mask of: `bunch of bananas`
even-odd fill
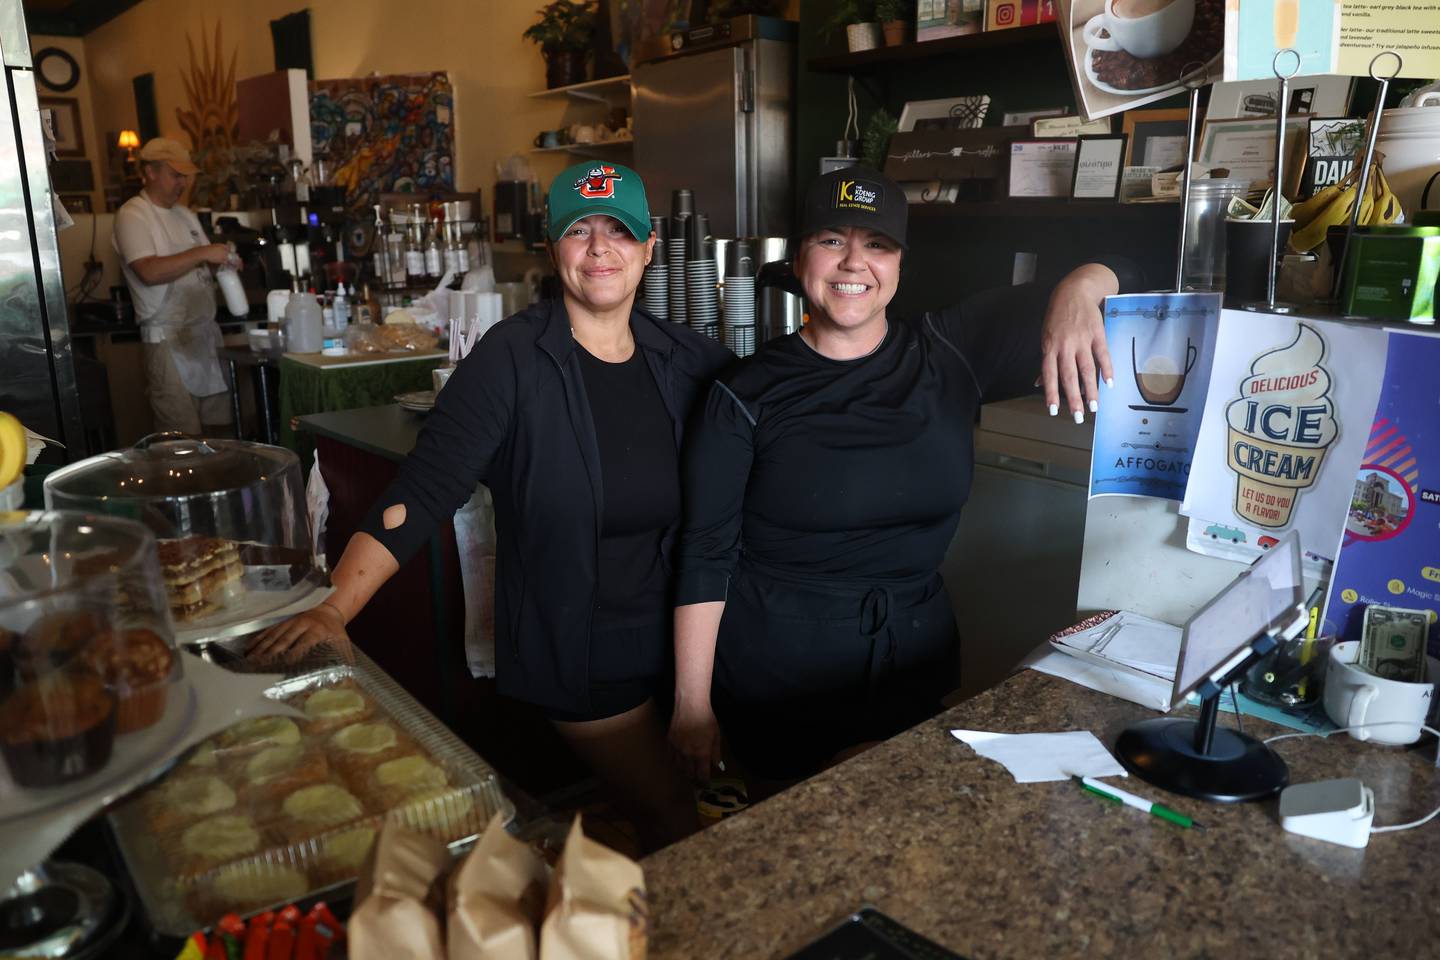
[[[1312,197],[1293,206],[1292,213],[1295,222],[1290,241],[1292,248],[1301,253],[1313,251],[1324,244],[1329,227],[1347,224],[1357,196],[1360,167],[1358,163],[1344,179],[1320,190]],[[1357,226],[1395,223],[1403,212],[1379,164],[1375,161],[1372,165],[1365,196],[1361,198]]]
[[[24,427],[17,418],[6,412],[0,412],[0,489],[10,486],[20,475],[25,466],[27,456],[26,435]]]

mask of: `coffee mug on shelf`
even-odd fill
[[[1124,51],[1139,59],[1150,59],[1168,54],[1180,46],[1190,34],[1195,14],[1195,0],[1104,0],[1104,12],[1089,19],[1082,30],[1085,44],[1094,51]],[[1108,36],[1099,35],[1102,28]]]
[[[1416,742],[1421,736],[1423,725],[1432,723],[1435,704],[1434,689],[1440,678],[1440,660],[1427,656],[1426,682],[1420,683],[1395,681],[1379,677],[1361,668],[1356,662],[1361,644],[1356,640],[1337,644],[1331,648],[1324,693],[1324,706],[1331,720],[1339,727],[1361,727],[1348,733],[1353,739],[1391,745],[1404,745]]]
[[[533,142],[535,147],[545,149],[554,148],[564,145],[564,136],[565,131],[559,130],[549,130],[543,131],[536,135]]]
[[[595,142],[597,137],[595,127],[591,125],[576,123],[569,128],[569,138],[571,143],[578,144],[589,144]]]

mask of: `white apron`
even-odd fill
[[[201,263],[172,282],[158,313],[143,324],[142,339],[148,343],[165,343],[169,348],[179,376],[187,391],[194,396],[208,396],[229,391],[217,353],[223,344],[219,327],[214,321],[217,310],[214,282],[207,266]],[[177,252],[148,203],[144,206],[157,249],[171,249],[171,255]]]

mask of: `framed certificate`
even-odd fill
[[[1068,198],[1073,178],[1078,141],[1073,139],[1037,140],[1016,140],[1010,144],[1008,196],[1012,198]]]
[[[1125,134],[1101,136],[1086,136],[1079,138],[1078,149],[1071,189],[1071,198],[1086,200],[1117,200],[1128,138]]]
[[[1251,193],[1269,189],[1274,179],[1276,145],[1276,119],[1260,119],[1206,120],[1196,162],[1203,168],[1223,168],[1229,171],[1228,178],[1249,181]],[[1286,120],[1286,144],[1283,192],[1287,196],[1295,196],[1301,182],[1308,136],[1308,120],[1304,116]]]

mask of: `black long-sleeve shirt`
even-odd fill
[[[872,355],[848,361],[833,361],[813,351],[798,333],[779,339],[734,367],[712,387],[699,422],[688,433],[684,470],[685,508],[676,601],[679,605],[725,599],[730,576],[741,561],[759,576],[801,583],[899,583],[934,574],[953,536],[973,475],[973,425],[979,404],[1033,392],[1048,289],[1026,286],[985,291],[956,306],[911,320],[892,320],[884,340]]]

